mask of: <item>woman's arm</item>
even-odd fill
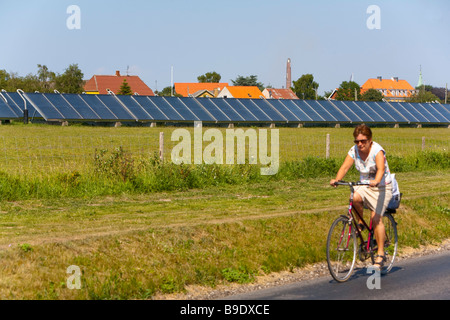
[[[374,180],[372,180],[369,182],[371,187],[376,187],[381,181],[384,175],[385,171],[385,161],[384,152],[380,150],[376,156],[375,160],[377,169],[376,175]]]
[[[343,179],[347,173],[354,163],[354,159],[349,155],[347,155],[337,174],[335,179],[333,179],[330,181],[330,185],[334,186],[334,184],[335,182]]]

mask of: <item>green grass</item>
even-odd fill
[[[12,167],[4,166],[1,172],[0,195],[0,298],[5,299],[150,299],[158,294],[182,292],[190,285],[213,287],[223,284],[252,282],[259,275],[294,269],[325,260],[325,243],[328,230],[333,220],[347,209],[348,189],[328,187],[328,182],[335,174],[351,143],[351,130],[346,128],[280,129],[281,154],[286,155],[276,176],[260,176],[258,166],[246,165],[179,166],[159,161],[150,148],[139,149],[139,142],[157,140],[161,129],[170,137],[171,128],[112,128],[25,126],[0,126],[6,148],[25,152],[14,157],[28,167],[26,156],[41,160],[30,164],[33,170],[17,174]],[[419,149],[398,147],[387,149],[391,171],[396,173],[404,199],[397,215],[400,249],[438,243],[450,237],[449,154],[444,148],[431,148],[421,151],[421,135],[429,135],[441,140],[436,145],[442,146],[448,143],[448,129],[377,129],[374,133],[387,141],[419,140]],[[342,148],[328,159],[315,154],[315,139],[322,139],[327,132],[342,140]],[[66,143],[75,136],[82,137],[89,136],[94,140],[112,142],[109,146],[71,150],[74,146]],[[40,146],[61,144],[62,155],[74,152],[74,157],[62,156],[58,164],[57,154],[47,158],[39,155],[37,142],[29,137],[39,137]],[[81,268],[81,290],[67,288],[67,268],[73,264]],[[30,142],[30,150],[10,143],[26,140]],[[357,171],[351,170],[346,178],[351,181],[358,178]],[[296,150],[293,140],[302,141],[301,150]]]

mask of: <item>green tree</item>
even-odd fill
[[[336,100],[354,101],[355,99],[355,90],[356,92],[356,96],[359,101],[360,97],[360,87],[356,82],[352,81],[343,81],[337,91],[336,98]]]
[[[118,92],[116,93],[119,95],[132,95],[133,93],[131,88],[126,80],[127,79],[124,79],[122,84]]]
[[[419,90],[418,93],[415,94],[405,99],[406,102],[420,103],[424,103],[436,101],[440,102],[440,99],[435,95],[429,91],[422,89],[423,90]]]
[[[83,88],[84,81],[83,80],[84,75],[80,69],[79,70],[78,64],[72,64],[67,68],[66,68],[64,73],[55,77],[55,89],[63,93],[82,93],[84,89]]]
[[[171,96],[172,94],[172,89],[173,91],[173,96],[178,97],[182,97],[182,95],[181,94],[177,94],[174,89],[169,86],[168,86],[159,91],[155,91],[155,94],[159,96]]]
[[[205,74],[198,77],[197,78],[199,83],[219,83],[221,79],[221,75],[216,72],[212,71],[214,72],[208,72]]]
[[[382,93],[375,89],[368,89],[367,91],[363,93],[360,97],[360,100],[365,101],[382,101],[384,97]]]
[[[38,70],[37,79],[38,79],[40,83],[40,87],[37,91],[46,93],[51,92],[53,87],[54,87],[54,83],[56,76],[56,74],[48,69],[49,68],[45,65],[37,64]]]
[[[316,99],[317,93],[316,95],[319,85],[318,83],[314,81],[314,78],[312,74],[303,74],[298,80],[294,81],[293,80],[293,85],[292,89],[295,94],[301,99],[309,100],[310,99]]]
[[[247,77],[244,77],[239,75],[235,80],[231,80],[234,86],[257,86],[261,91],[264,90],[264,84],[258,82],[257,77],[256,75],[251,75]]]

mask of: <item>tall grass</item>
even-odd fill
[[[133,157],[121,147],[109,151],[105,149],[96,151],[95,155],[90,161],[89,170],[80,171],[74,170],[62,173],[56,173],[43,176],[24,175],[18,176],[4,172],[0,172],[0,197],[5,200],[46,199],[65,197],[79,197],[83,198],[107,195],[117,195],[125,193],[134,194],[141,194],[165,191],[179,191],[227,185],[238,185],[268,181],[275,181],[324,177],[334,177],[344,159],[334,158],[307,157],[303,159],[294,161],[288,161],[281,163],[278,173],[272,176],[264,176],[260,174],[260,166],[247,164],[237,165],[188,165],[184,164],[178,165],[168,161],[161,161],[156,152],[150,159],[138,157]],[[403,157],[395,156],[387,157],[391,172],[409,172],[433,170],[448,170],[450,166],[450,152],[425,151]],[[353,178],[357,179],[356,171],[353,167],[349,174]]]

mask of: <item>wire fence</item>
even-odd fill
[[[18,175],[25,174],[44,175],[60,172],[81,171],[92,168],[95,155],[103,150],[110,152],[120,147],[133,158],[149,159],[162,154],[166,161],[171,161],[171,152],[180,141],[171,141],[170,132],[166,132],[163,141],[163,145],[160,144],[160,137],[157,132],[152,134],[134,135],[68,136],[62,135],[58,136],[8,137],[0,137],[0,171]],[[279,162],[299,160],[309,156],[319,157],[344,158],[352,144],[352,138],[345,134],[330,134],[324,133],[303,135],[280,131],[279,140]],[[403,156],[414,154],[420,151],[429,150],[441,152],[450,152],[450,135],[434,137],[402,137],[386,135],[373,139],[384,147],[388,155]],[[211,142],[203,141],[202,145],[203,151]],[[270,137],[268,143],[268,151],[271,152]],[[248,154],[249,145],[247,139],[246,149]],[[194,147],[190,151],[194,154]],[[225,149],[225,141],[222,145]]]

